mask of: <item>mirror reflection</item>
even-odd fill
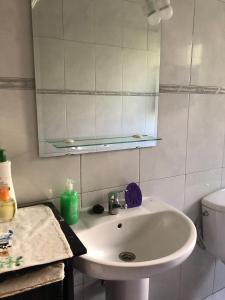
[[[31,0],[32,10],[34,46],[36,92],[39,142],[40,156],[48,156],[123,149],[152,146],[156,145],[160,55],[160,26],[149,26],[141,5],[140,1],[120,0]]]

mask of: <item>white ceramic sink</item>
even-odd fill
[[[191,254],[196,242],[196,232],[195,227],[191,220],[182,213],[163,202],[159,201],[155,201],[149,198],[145,198],[141,207],[124,210],[121,210],[119,215],[113,216],[106,213],[102,215],[96,215],[90,214],[87,210],[81,211],[79,223],[72,227],[75,232],[87,249],[87,254],[75,259],[75,265],[78,270],[93,277],[108,280],[135,280],[143,278],[148,278],[155,273],[163,272],[181,263]],[[120,252],[132,252],[136,257],[133,261],[127,262],[122,261],[119,257]]]

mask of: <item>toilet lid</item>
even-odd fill
[[[207,207],[217,211],[225,212],[225,189],[222,189],[207,196],[202,199],[202,204]]]

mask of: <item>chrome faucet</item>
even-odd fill
[[[123,191],[113,191],[108,194],[108,200],[109,214],[114,215],[118,214],[119,213],[119,209],[127,209],[127,205],[124,198],[123,201],[120,201],[120,195],[125,192]]]

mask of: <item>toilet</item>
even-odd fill
[[[212,254],[218,258],[225,264],[225,189],[222,189],[207,196],[203,198],[201,203],[202,205],[202,212],[203,240],[207,250]]]

